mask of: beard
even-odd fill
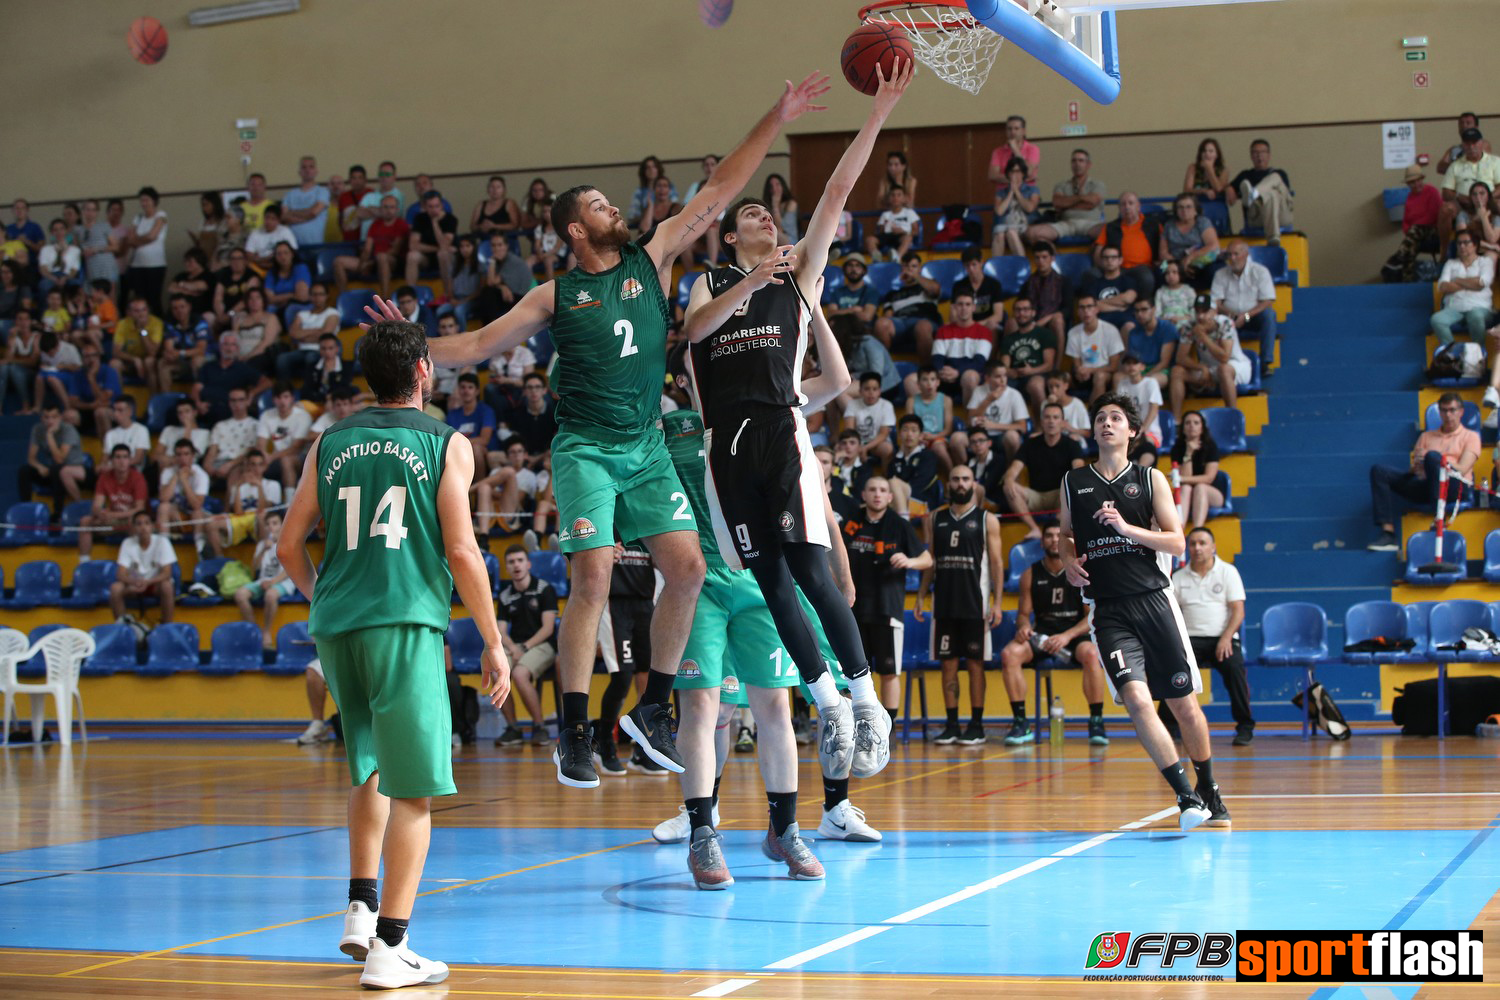
[[[961,506],[968,504],[974,498],[974,491],[972,487],[966,490],[955,488],[950,489],[949,496],[952,503],[956,505]]]
[[[427,376],[421,379],[420,390],[420,395],[421,401],[424,406],[430,403],[433,394],[435,382],[435,377],[431,372]]]
[[[616,219],[605,232],[596,235],[591,234],[590,243],[597,250],[617,250],[631,242],[631,234],[624,221]]]

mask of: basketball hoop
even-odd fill
[[[858,12],[862,23],[887,23],[903,29],[911,42],[914,56],[943,80],[972,94],[977,94],[983,86],[1005,41],[1004,37],[975,20],[962,0],[947,2],[940,0],[925,3],[906,0],[882,0],[864,7]]]

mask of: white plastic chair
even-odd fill
[[[13,700],[13,688],[17,681],[17,667],[29,645],[26,635],[22,632],[11,628],[0,628],[0,692],[3,692],[6,706],[6,724],[0,735],[0,745],[8,744],[10,711]]]
[[[33,735],[38,739],[42,732],[46,696],[51,694],[56,707],[60,744],[65,747],[71,745],[72,711],[76,700],[80,739],[87,740],[79,682],[82,662],[95,651],[94,639],[86,632],[70,627],[48,633],[29,648],[7,656],[4,652],[7,636],[0,634],[0,660],[4,660],[4,732],[7,743],[12,718],[15,713],[15,695],[24,694],[30,697]],[[39,654],[43,654],[47,675],[42,683],[20,683],[16,676],[16,664]]]

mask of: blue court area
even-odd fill
[[[656,845],[645,832],[598,829],[436,829],[413,927],[414,945],[451,963],[627,968],[1078,977],[1094,936],[1106,932],[1441,928],[1467,928],[1500,886],[1499,820],[1477,830],[1197,831],[1183,836],[1168,826],[1103,834],[1068,832],[894,832],[876,846],[817,841],[815,849],[829,872],[825,883],[795,883],[759,854],[757,832],[725,830],[726,854],[738,883],[726,892],[697,892],[685,872],[685,847]],[[0,854],[0,947],[148,951],[319,961],[335,960],[345,893],[346,840],[342,828],[197,825]]]

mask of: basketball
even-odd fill
[[[700,21],[709,28],[718,28],[724,25],[730,17],[733,5],[733,0],[699,0],[698,6]]]
[[[139,17],[132,23],[127,36],[127,43],[132,56],[141,63],[151,65],[160,61],[166,53],[168,45],[167,31],[158,20],[152,17]]]
[[[849,35],[842,49],[841,58],[842,69],[847,81],[857,90],[867,95],[875,95],[880,84],[876,69],[877,63],[888,80],[893,76],[895,59],[899,58],[905,63],[913,60],[913,50],[905,31],[898,26],[882,23],[866,23]]]

